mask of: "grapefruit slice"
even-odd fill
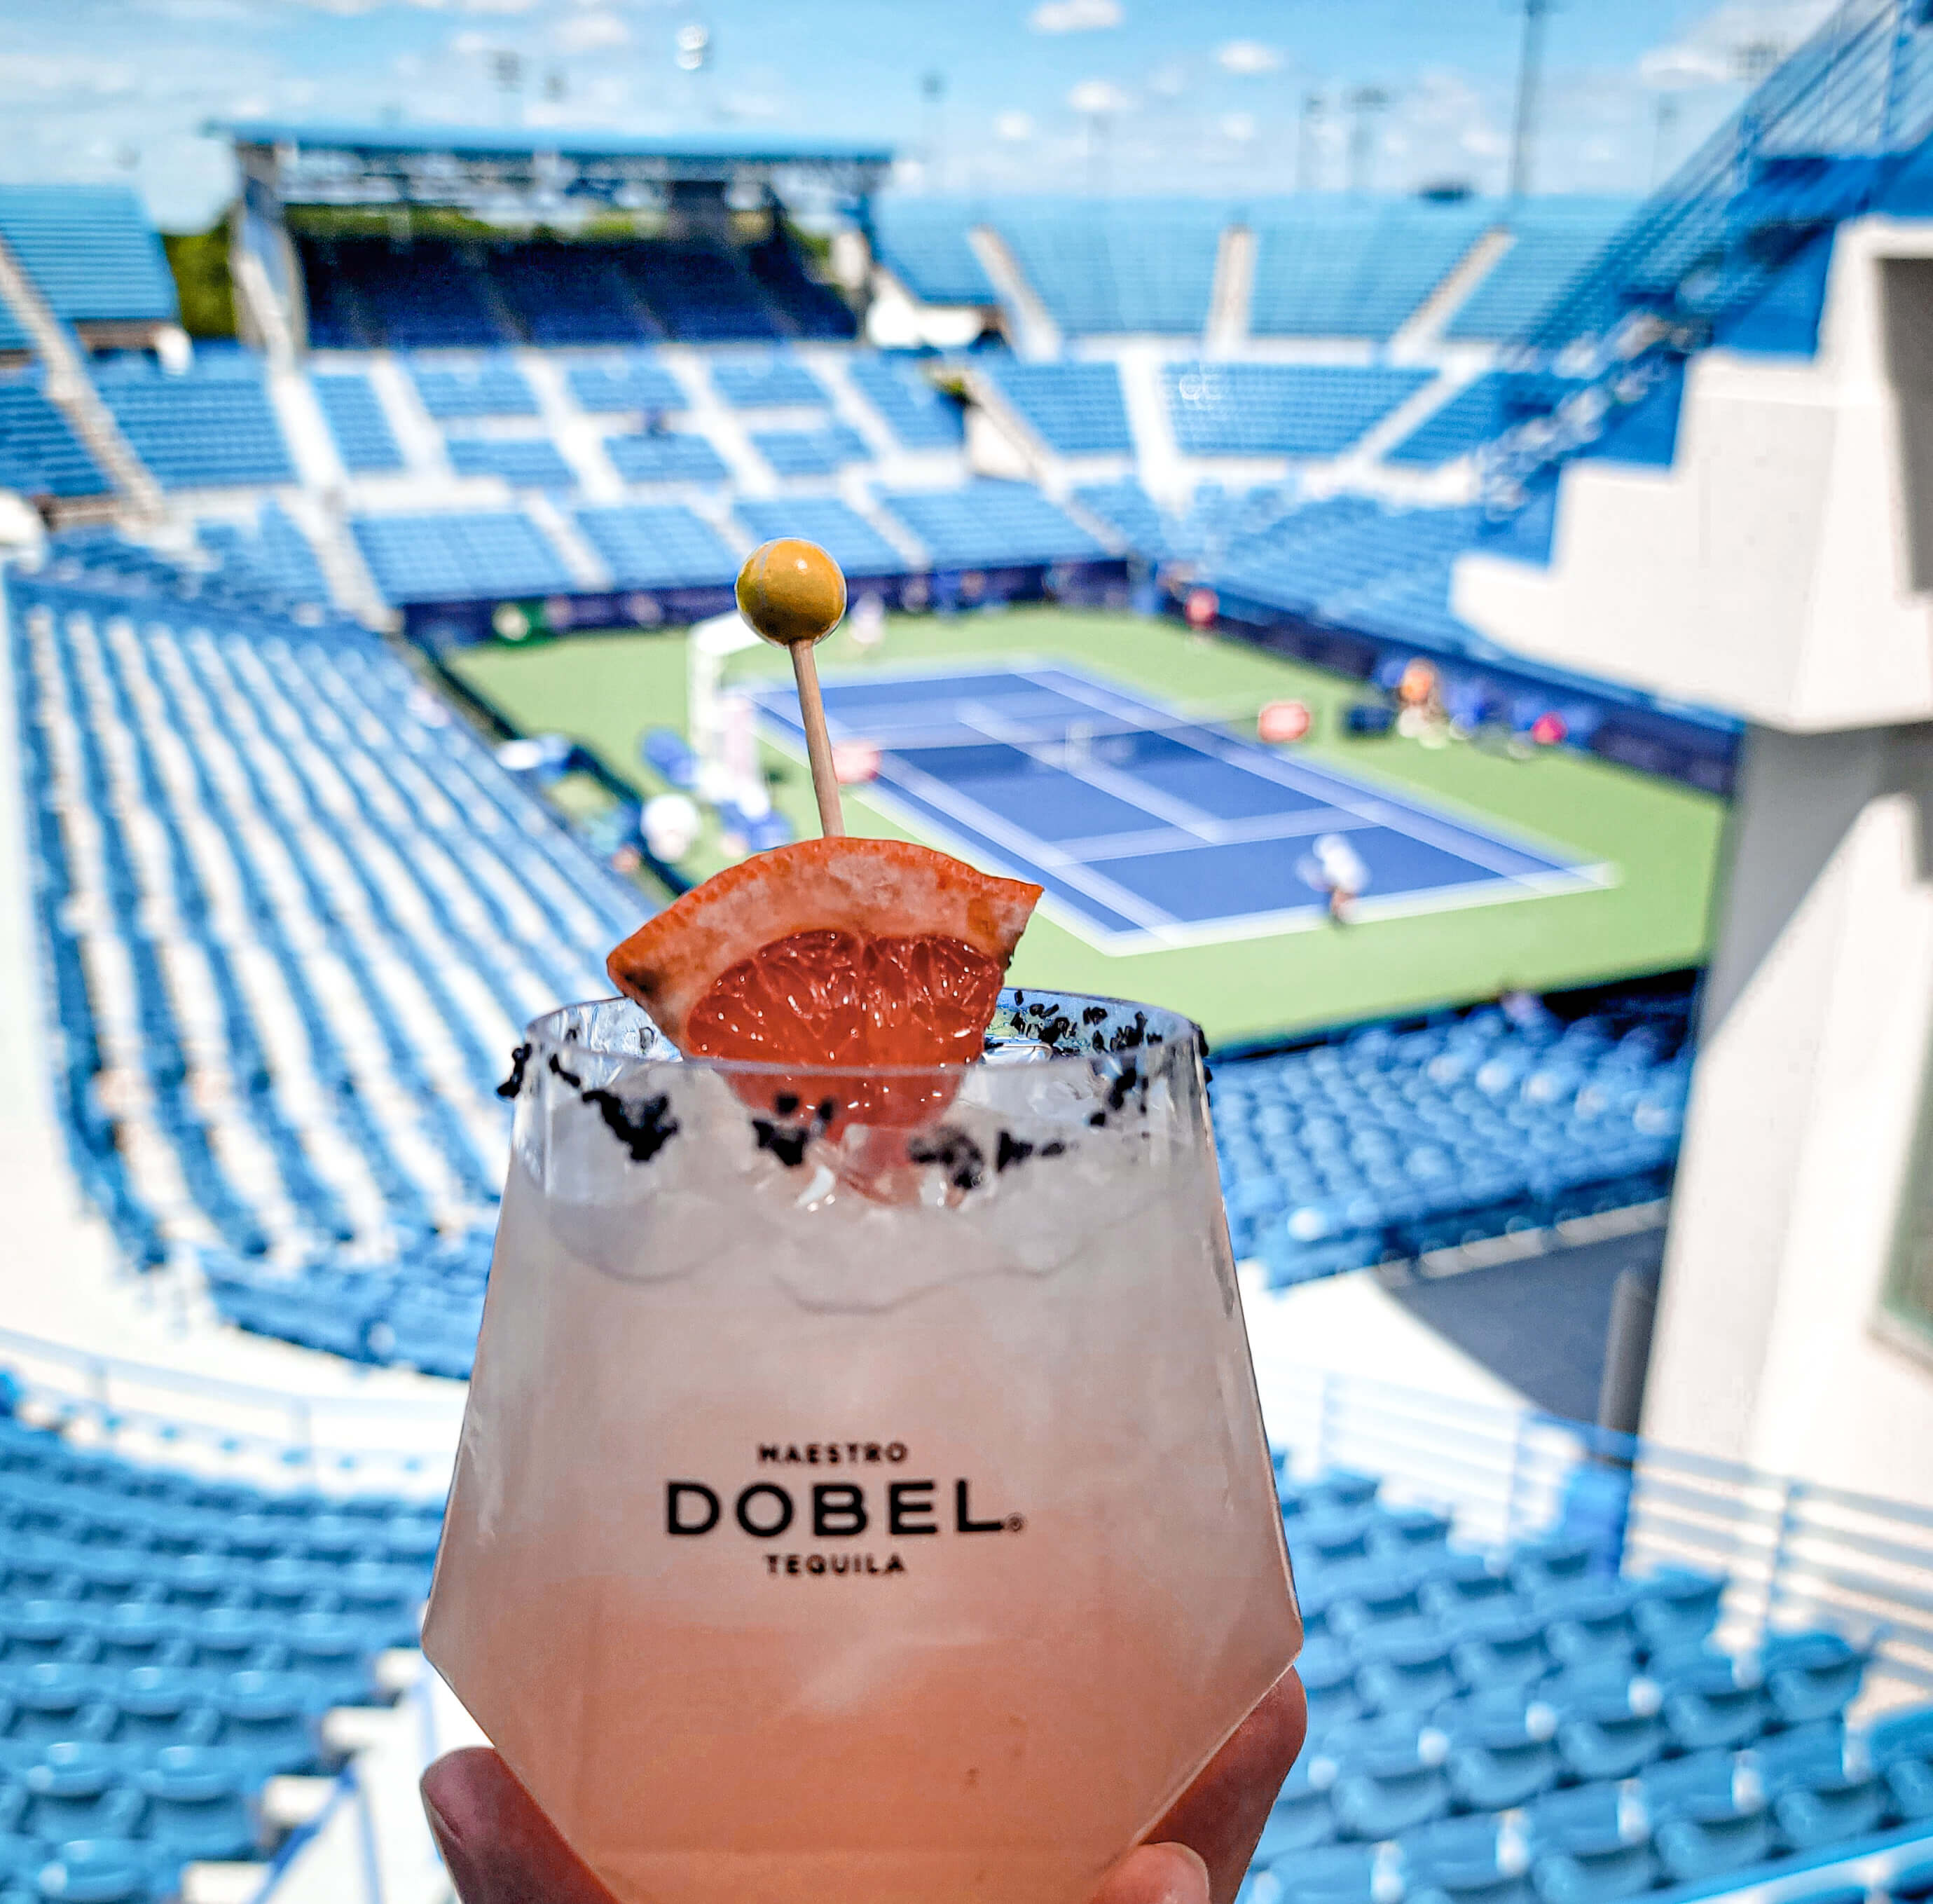
[[[813,1105],[825,1129],[852,1116],[868,1123],[906,1124],[951,1100],[951,1087],[931,1080],[867,1075],[885,1069],[961,1065],[979,1057],[1005,970],[1042,888],[986,874],[937,851],[903,841],[837,837],[808,840],[757,854],[714,877],[648,921],[611,954],[606,969],[621,989],[644,1006],[668,1038],[689,1056],[834,1069],[836,1079],[735,1079],[734,1087],[786,1113]]]

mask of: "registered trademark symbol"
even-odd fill
[[[1017,1513],[1007,1517],[1005,1524],[1007,1531],[1018,1533],[1024,1530],[1025,1524],[1024,1516]]]

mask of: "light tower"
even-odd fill
[[[1523,0],[1523,28],[1507,196],[1514,203],[1530,191],[1538,106],[1541,82],[1545,25],[1553,0]]]

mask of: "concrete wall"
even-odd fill
[[[1582,462],[1565,471],[1549,568],[1472,557],[1459,565],[1454,602],[1465,618],[1506,647],[1739,714],[1753,723],[1745,743],[1666,1262],[1643,1427],[1665,1442],[1864,1491],[1933,1502],[1933,1361],[1877,1326],[1908,1184],[1929,1165],[1916,1156],[1933,1067],[1933,226],[1866,219],[1838,232],[1816,359],[1775,359],[1707,352],[1689,366],[1674,464],[1664,471]]]
[[[1755,729],[1745,755],[1718,946],[1702,1003],[1700,1048],[1668,1248],[1643,1429],[1666,1442],[1872,1493],[1933,1502],[1933,1364],[1875,1330],[1933,1051],[1933,726],[1803,736]]]
[[[1768,726],[1805,732],[1933,719],[1933,225],[1866,218],[1841,227],[1835,244],[1818,352],[1811,362],[1706,352],[1689,366],[1674,465],[1662,471],[1585,461],[1564,473],[1552,562],[1547,569],[1475,555],[1459,563],[1454,597],[1458,614],[1505,647],[1684,700],[1721,707]]]

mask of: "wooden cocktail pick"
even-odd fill
[[[843,616],[847,600],[845,579],[838,564],[823,548],[806,540],[786,537],[765,542],[748,556],[737,578],[736,597],[740,612],[753,630],[766,641],[789,649],[822,832],[828,838],[843,836],[846,830],[813,653],[814,645],[832,632]]]

